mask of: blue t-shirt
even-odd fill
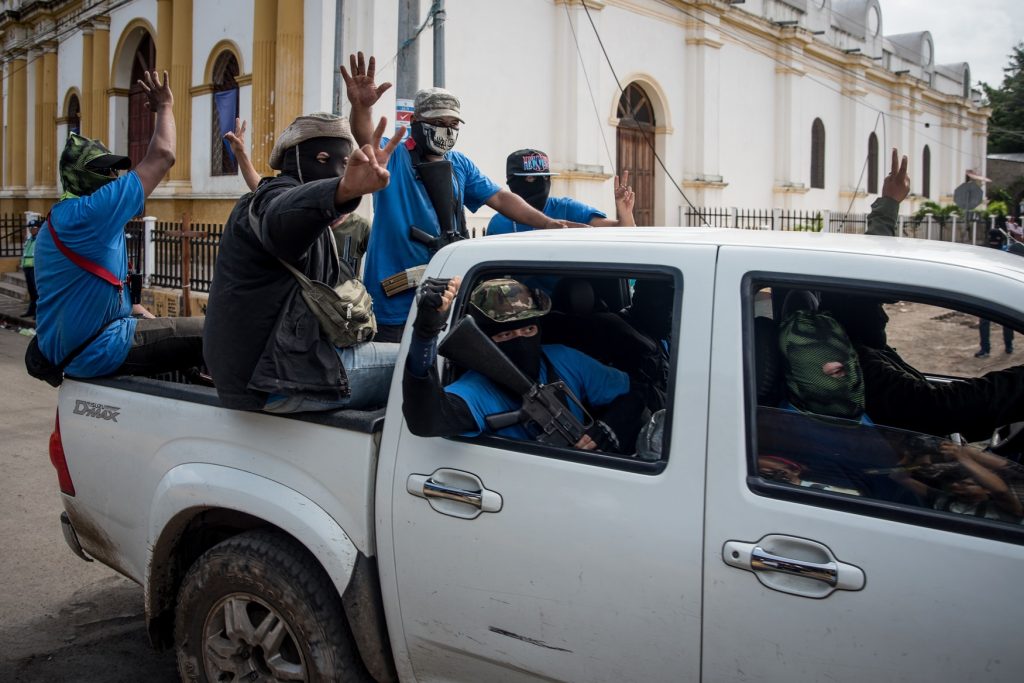
[[[603,406],[629,391],[630,381],[626,373],[604,365],[587,355],[573,348],[557,345],[542,345],[543,353],[555,372],[581,402],[594,406]],[[487,430],[485,418],[492,414],[508,412],[520,408],[521,402],[496,386],[493,382],[475,371],[468,371],[444,390],[463,399],[469,408],[477,425],[476,431],[463,432],[463,436],[476,436]],[[520,440],[533,440],[523,425],[519,424],[499,430],[498,435]],[[548,382],[546,365],[541,363],[540,383]],[[584,417],[578,407],[570,401],[569,407],[579,420]]]
[[[427,247],[409,238],[409,227],[414,226],[433,236],[440,235],[439,221],[422,184],[416,179],[409,150],[402,143],[392,155],[386,167],[391,175],[389,185],[374,194],[374,219],[366,254],[364,281],[367,290],[372,298],[377,322],[386,325],[405,324],[413,299],[414,289],[388,298],[384,293],[380,281],[408,268],[426,264],[430,257]],[[470,159],[458,152],[448,152],[445,158],[452,162],[455,191],[465,207],[474,213],[501,188],[484,175]]]
[[[38,234],[36,252],[36,280],[39,293],[37,323],[37,333],[40,349],[51,362],[58,363],[99,329],[101,324],[108,323],[104,332],[65,369],[70,376],[93,377],[111,373],[122,364],[128,353],[137,322],[131,315],[130,294],[126,286],[119,292],[114,286],[74,264],[61,253],[53,241],[48,228],[45,224]],[[52,226],[62,243],[73,252],[105,268],[123,282],[127,275],[127,254],[124,227],[128,220],[142,212],[145,198],[141,183],[135,172],[129,172],[87,196],[60,201],[51,210]]]
[[[550,218],[557,220],[566,220],[586,224],[595,218],[606,218],[606,214],[595,208],[568,197],[549,197],[542,212]],[[486,235],[493,235],[520,232],[533,231],[533,226],[517,223],[501,214],[496,214],[491,219],[488,225]]]

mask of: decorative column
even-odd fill
[[[99,129],[93,120],[92,102],[93,98],[93,55],[94,37],[91,25],[84,25],[82,29],[83,37],[82,70],[82,98],[80,103],[81,109],[80,134],[86,137],[94,137],[93,131]]]
[[[173,32],[173,0],[157,0],[156,51],[156,69],[160,74],[164,71],[171,72],[172,40]]]
[[[109,87],[110,57],[109,33],[110,17],[99,16],[92,19],[93,27],[92,91],[91,111],[93,122],[91,126],[91,137],[98,138],[109,146],[109,107],[107,91]]]
[[[303,60],[303,21],[304,15],[302,2],[279,2],[277,8],[274,115],[274,124],[275,138],[298,116],[302,114]]]
[[[170,74],[171,88],[174,94],[173,110],[175,119],[176,131],[175,165],[170,169],[169,180],[186,181],[190,180],[191,161],[190,157],[191,141],[191,96],[189,92],[191,85],[193,14],[193,0],[178,0],[174,5],[172,29],[171,67]]]
[[[12,59],[8,63],[8,83],[10,90],[8,97],[7,125],[9,160],[8,187],[22,188],[26,187],[26,170],[27,90],[27,66],[25,52],[14,52]]]
[[[29,63],[32,68],[32,78],[34,82],[34,87],[32,111],[32,117],[34,122],[33,131],[33,168],[31,186],[39,186],[43,184],[42,174],[43,120],[43,102],[44,86],[43,81],[44,73],[42,52],[37,49],[33,49],[29,58]]]
[[[801,34],[789,35],[793,29],[781,29],[788,34],[780,38],[776,48],[775,87],[774,105],[775,109],[774,137],[775,141],[775,195],[787,208],[792,204],[792,195],[806,193],[809,185],[802,181],[808,168],[810,129],[809,123],[804,123],[802,107],[803,101],[803,79],[805,72],[803,65],[804,49],[810,38]]]
[[[0,187],[5,187],[9,185],[10,169],[10,156],[3,153],[9,150],[9,139],[4,139],[4,135],[0,135],[0,159],[3,159],[2,173],[0,173]],[[4,85],[7,79],[4,70],[7,66],[2,62],[0,62],[0,103],[3,103],[4,91]]]
[[[696,9],[700,20],[688,20],[686,31],[686,82],[689,92],[700,94],[686,99],[686,118],[688,122],[684,136],[684,186],[695,189],[694,203],[698,206],[714,204],[725,185],[720,170],[719,158],[720,142],[720,52],[723,45],[718,27],[721,20],[718,9],[710,5]],[[719,190],[713,193],[708,190]]]
[[[867,184],[867,172],[865,164],[867,154],[868,130],[860,128],[862,104],[867,92],[864,86],[866,79],[864,63],[868,58],[857,55],[850,55],[844,71],[840,117],[840,168],[839,172],[840,188],[840,197],[844,198],[843,205],[850,206],[846,199],[866,196]],[[880,148],[879,155],[880,160],[887,158]],[[878,125],[879,139],[882,128]],[[864,168],[863,178],[860,174]]]
[[[275,83],[277,0],[254,0],[253,60],[252,75],[252,122],[250,127],[252,143],[252,160],[258,172],[262,175],[272,175],[268,162],[275,139]]]
[[[57,164],[57,138],[58,96],[57,43],[52,41],[43,44],[43,106],[41,127],[43,132],[41,139],[42,147],[42,157],[40,179],[38,184],[48,187],[55,187],[58,181]],[[37,122],[37,130],[41,123]]]

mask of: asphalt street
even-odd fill
[[[56,476],[48,456],[48,439],[53,428],[57,390],[25,374],[23,358],[29,338],[9,329],[0,329],[0,394],[3,398],[0,414],[0,561],[0,681],[28,683],[178,681],[173,652],[156,652],[149,647],[143,622],[143,588],[98,563],[87,563],[73,554],[64,542],[58,520],[62,509]]]

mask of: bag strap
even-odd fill
[[[52,211],[47,214],[46,221],[49,232],[55,244],[62,254],[80,268],[107,282],[117,288],[118,292],[123,291],[123,282],[121,281],[107,269],[75,253],[60,240],[54,228],[51,216]]]
[[[85,341],[73,350],[62,360],[60,364],[55,367],[62,372],[72,362],[93,342],[105,331],[109,323],[105,323],[92,335]]]
[[[289,263],[277,256],[278,261],[287,269],[292,273],[304,290],[308,291],[315,288],[312,281],[302,272]],[[253,209],[253,202],[251,198],[248,208],[249,225],[260,245],[266,248],[262,241],[258,226],[258,220],[255,215]],[[340,264],[336,243],[332,233],[328,228],[331,250],[334,262]],[[255,192],[252,197],[255,198]]]

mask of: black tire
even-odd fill
[[[299,680],[312,682],[371,681],[360,660],[343,612],[339,595],[323,569],[301,544],[281,533],[261,530],[246,532],[222,542],[204,553],[190,568],[179,591],[175,619],[175,645],[180,678],[189,683],[239,682]]]

